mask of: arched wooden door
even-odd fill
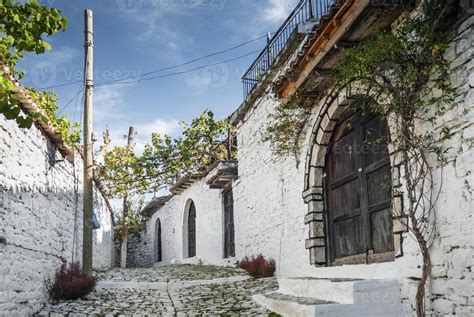
[[[194,202],[191,202],[189,209],[188,216],[188,257],[192,257],[196,256],[196,211],[195,207]]]
[[[235,255],[234,222],[233,197],[232,188],[223,193],[224,201],[224,258],[234,257]]]
[[[329,257],[332,265],[356,263],[367,263],[394,260],[394,246],[392,228],[391,195],[391,168],[387,143],[388,139],[388,128],[385,120],[378,115],[363,115],[360,111],[341,118],[340,122],[336,128],[328,149],[325,168],[326,174],[326,204],[328,211],[327,221],[329,237]]]
[[[160,219],[157,219],[155,229],[155,261],[157,262],[161,262],[162,260],[162,247],[161,228],[161,223]]]

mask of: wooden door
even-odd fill
[[[329,147],[326,162],[326,194],[328,213],[329,253],[331,264],[365,263],[392,260],[394,255],[394,247],[392,229],[391,194],[391,170],[387,143],[388,129],[385,121],[378,115],[363,115],[359,111],[342,119],[336,128]]]
[[[156,262],[161,262],[162,260],[162,249],[161,230],[161,224],[160,219],[157,219],[156,226],[156,251],[155,249],[156,255]]]
[[[194,203],[195,202],[191,202],[188,215],[188,257],[192,257],[196,256],[196,211]]]
[[[235,255],[234,229],[234,223],[233,200],[233,194],[231,189],[223,193],[224,201],[224,258],[234,257]]]

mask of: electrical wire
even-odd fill
[[[65,111],[75,98],[79,96],[79,95],[83,89],[83,87],[82,85],[79,89],[74,95],[66,104],[61,110],[59,110],[57,114],[60,115]]]
[[[204,65],[191,69],[185,71],[181,71],[167,74],[163,75],[155,76],[147,78],[142,78],[137,80],[131,81],[118,82],[106,83],[96,85],[96,88],[120,84],[133,84],[138,82],[154,80],[154,79],[163,78],[179,75],[193,72],[202,69],[212,66],[218,65],[220,64],[227,63],[241,59],[256,53],[258,53],[262,50],[256,50],[234,58],[222,61]]]
[[[235,46],[200,57],[183,63],[163,68],[158,69],[142,74],[114,80],[97,83],[96,86],[101,86],[112,83],[119,82],[126,80],[129,80],[142,77],[161,72],[168,70],[170,70],[191,64],[204,59],[215,56],[220,55],[239,48],[267,37],[267,34],[259,37],[242,43]],[[44,88],[44,90],[63,87],[72,85],[84,82],[81,80],[55,85]]]
[[[226,49],[206,55],[183,63],[159,69],[142,74],[121,79],[113,80],[99,83],[95,86],[99,86],[120,81],[138,78],[147,76],[153,74],[177,68],[188,65],[207,58],[223,54],[228,52],[239,48],[267,37],[267,35],[262,36],[245,42],[227,49]]]
[[[55,85],[43,88],[43,90],[47,90],[55,88],[63,87],[73,85],[78,83],[82,83],[83,81],[81,80],[76,81],[62,84]]]

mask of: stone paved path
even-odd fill
[[[254,280],[246,276],[244,272],[238,269],[199,265],[172,265],[158,268],[140,269],[115,269],[107,272],[97,273],[98,283],[96,290],[85,298],[81,300],[61,302],[47,305],[38,315],[51,317],[118,316],[240,316],[276,316],[250,299],[253,294],[263,293],[278,289],[276,278]]]

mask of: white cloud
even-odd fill
[[[126,105],[124,99],[124,85],[112,85],[110,86],[100,86],[95,90],[94,97],[94,117],[97,122],[101,125],[103,123],[107,123],[111,121],[111,119],[117,119],[124,118],[124,116],[121,108]]]
[[[141,153],[144,151],[145,145],[151,143],[151,139],[152,133],[158,133],[162,136],[166,134],[173,136],[177,135],[181,132],[181,128],[179,125],[179,121],[175,119],[165,120],[159,119],[155,119],[154,121],[148,122],[132,124],[136,130],[135,143],[135,148],[136,152]]]
[[[247,34],[244,38],[256,38],[261,36],[268,32],[272,32],[276,31],[296,6],[299,0],[265,0],[261,1],[249,0],[240,0],[240,6],[245,9],[242,13],[228,20],[225,25],[234,33],[243,34]]]
[[[158,133],[162,135],[167,134],[172,135],[176,135],[176,133],[180,132],[179,120],[174,119],[168,120],[156,119],[155,121],[138,124],[137,123],[136,128],[140,140],[146,140],[148,143],[151,139],[152,133]]]
[[[132,19],[133,24],[141,24],[143,28],[143,31],[139,32],[135,38],[140,41],[151,43],[150,41],[157,43],[162,47],[163,47],[176,51],[192,43],[193,39],[180,31],[170,23],[170,16],[173,16],[172,22],[176,20],[181,20],[185,21],[187,19],[179,17],[188,13],[179,6],[167,6],[151,5],[145,9],[141,9],[140,13],[125,17]]]
[[[266,5],[262,15],[265,22],[272,23],[282,23],[291,12],[295,6],[297,2],[296,0],[269,0],[267,5]]]
[[[49,52],[44,52],[46,53],[38,56],[39,60],[49,60],[57,64],[68,64],[76,61],[82,56],[82,52],[78,49],[66,46],[57,47],[53,46],[53,49]]]

